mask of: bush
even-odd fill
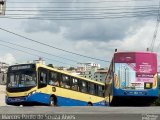
[[[153,104],[153,105],[158,106],[160,106],[160,93],[158,99],[156,99],[156,100]]]

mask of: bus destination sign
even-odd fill
[[[13,70],[20,70],[27,69],[31,69],[33,67],[30,65],[22,65],[20,66],[13,66],[12,65],[11,70],[15,71]]]

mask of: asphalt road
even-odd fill
[[[55,107],[39,106],[27,107],[23,107],[17,106],[19,107],[13,106],[4,106],[0,107],[0,119],[6,120],[9,119],[29,119],[52,120],[160,120],[160,107]]]

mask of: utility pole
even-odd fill
[[[0,15],[5,15],[6,5],[6,0],[0,0]]]

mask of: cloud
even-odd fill
[[[29,33],[33,33],[38,32],[47,31],[51,33],[56,33],[60,31],[60,28],[58,24],[55,23],[57,22],[45,21],[35,21],[35,20],[31,22],[26,21],[28,22],[24,21],[26,22],[22,23],[24,25],[25,29],[25,31]],[[34,27],[31,27],[32,26]]]
[[[115,40],[117,39],[122,40],[129,35],[133,34],[135,33],[135,29],[140,28],[145,23],[152,19],[148,18],[142,17],[143,13],[142,14],[143,9],[135,8],[140,5],[138,4],[142,2],[133,2],[135,1],[129,2],[107,2],[94,4],[92,0],[88,0],[87,2],[92,2],[90,3],[83,3],[79,4],[75,2],[83,2],[78,0],[73,0],[68,3],[64,3],[46,4],[43,6],[47,7],[52,10],[57,10],[47,13],[46,14],[47,14],[54,19],[58,18],[61,19],[69,17],[70,18],[74,18],[75,16],[78,18],[83,18],[86,13],[90,15],[87,15],[93,17],[93,19],[77,20],[52,20],[40,21],[30,20],[26,21],[25,26],[25,31],[30,33],[39,32],[43,31],[51,33],[62,33],[62,27],[64,30],[62,35],[66,40],[79,41],[83,40],[94,41],[108,41]],[[122,16],[129,15],[127,16],[134,15],[134,11],[138,11],[139,15],[138,17],[132,18],[127,17],[123,19],[124,18],[118,19],[119,18],[107,19],[108,18],[106,17],[115,16]],[[98,20],[94,19],[97,13],[99,15],[97,16],[105,17],[106,19]],[[150,2],[143,2],[143,5],[143,6],[152,5]],[[123,6],[133,6],[132,9],[126,8]],[[44,14],[42,11],[38,11],[40,15]],[[152,8],[147,7],[149,8],[146,10],[151,10]],[[94,9],[92,11],[87,9],[92,9],[90,8]],[[47,18],[47,15],[45,15],[44,18]],[[49,3],[52,0],[48,0]],[[82,7],[83,8],[78,8],[78,7]],[[109,10],[104,10],[107,9]],[[111,10],[114,9],[116,10]],[[131,12],[130,14],[128,13]],[[32,26],[34,27],[29,27]]]
[[[155,29],[156,22],[150,21],[146,22],[142,27],[141,25],[141,28],[135,30],[136,32],[135,34],[128,36],[125,38],[121,47],[122,48],[124,49],[122,50],[128,50],[126,49],[130,50],[135,51],[141,50],[142,51],[147,49],[147,47],[150,47],[151,42],[153,38],[153,34]],[[156,48],[156,44],[154,47]]]
[[[19,33],[23,35],[38,41],[70,51],[81,54],[106,60],[111,60],[115,47],[120,51],[136,51],[145,50],[149,43],[152,39],[155,26],[156,17],[150,18],[146,17],[139,16],[141,17],[117,19],[119,18],[96,20],[97,19],[71,20],[30,20],[32,19],[24,20],[9,20],[3,21],[4,28],[12,28],[11,30],[14,32]],[[90,7],[97,9],[98,7],[107,9],[110,8],[118,8],[126,6],[132,6],[136,8],[131,10],[134,12],[139,9],[135,6],[144,6],[156,4],[156,2],[138,2],[140,1],[132,2],[116,2],[96,4],[92,3],[83,4],[79,4],[73,3],[76,2],[81,2],[78,0],[70,0],[74,1],[68,5],[68,3],[64,4],[59,3],[51,4],[39,4],[33,5],[36,9],[53,9],[57,10],[58,9],[63,12],[50,12],[50,17],[54,18],[60,16],[60,18],[68,15],[69,14],[78,14],[71,10],[78,10]],[[13,38],[12,36],[2,34],[4,39],[12,41],[12,39],[14,43],[20,43],[21,45],[30,47],[60,56],[67,58],[72,58],[78,61],[82,62],[94,61],[89,59],[67,53],[46,47],[26,40],[18,37]],[[12,51],[5,48],[6,53],[11,53],[15,56],[18,61],[22,61],[33,60],[37,58],[24,53]],[[64,62],[69,62],[72,64],[74,63],[70,61],[65,61],[65,60],[44,54],[26,50],[31,53],[36,54],[41,57],[46,57]],[[119,12],[131,12],[128,7],[123,10],[114,11],[120,14],[119,16],[125,15]],[[102,66],[106,66],[106,64],[99,61],[94,62],[100,63]],[[86,14],[88,10],[84,10],[79,14]],[[51,60],[45,61],[54,64],[54,61]],[[150,7],[146,7],[146,10],[150,10]],[[66,11],[67,9],[72,11],[69,13]],[[39,13],[41,16],[43,11],[39,11]],[[54,2],[51,0],[47,0],[44,2],[49,1]],[[22,4],[17,4],[17,8],[19,6]],[[22,6],[27,7],[27,5],[25,4]],[[100,11],[103,12],[111,12],[109,11]],[[98,11],[90,11],[95,13]],[[47,15],[42,16],[45,18]],[[35,7],[43,7],[41,8],[37,8]],[[140,15],[144,15],[141,12]],[[86,0],[89,1],[94,1],[92,0]],[[77,17],[82,17],[81,15]]]
[[[135,29],[135,30],[134,34],[129,35],[125,37],[126,38],[120,40],[118,39],[113,40],[109,41],[90,41],[84,40],[76,42],[74,48],[76,51],[80,51],[84,54],[86,54],[95,57],[103,59],[107,61],[109,61],[112,59],[114,51],[117,47],[118,51],[146,51],[147,47],[150,45],[150,41],[152,40],[156,22],[150,22],[152,21],[148,22],[147,22],[140,28]],[[108,63],[100,62],[102,66],[109,66],[110,63]],[[155,49],[157,49],[157,45],[155,43]],[[156,42],[158,42],[157,39]]]
[[[15,63],[16,61],[15,57],[10,53],[9,53],[5,54],[5,55],[0,57],[0,61],[3,62],[4,62],[10,65]]]
[[[80,24],[74,25],[76,24],[69,26],[71,27],[67,27],[65,32],[64,33],[64,37],[68,38],[66,39],[77,40],[83,40],[100,41],[109,41],[119,39],[119,40],[125,38],[126,36],[126,35],[134,33],[134,29],[138,28],[140,24],[143,24],[140,21],[138,25],[136,19],[135,21],[131,20],[126,20],[122,19],[118,21],[107,20],[107,23],[105,20],[87,21],[83,22],[83,20]],[[133,29],[131,31],[131,28],[135,28]]]

